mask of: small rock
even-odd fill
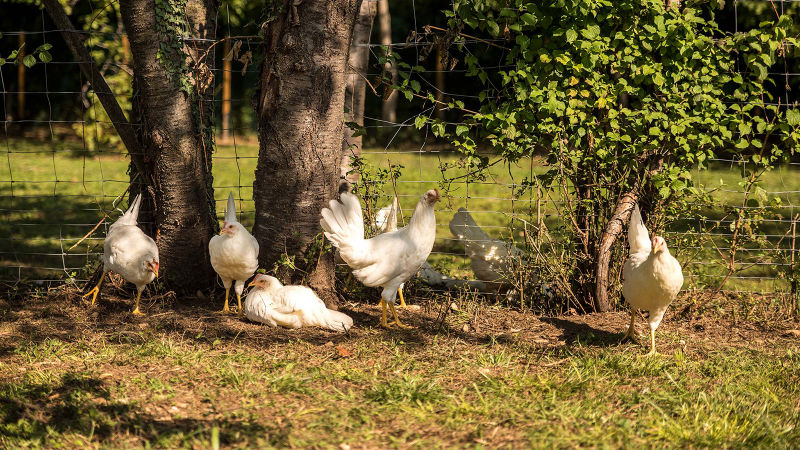
[[[351,448],[351,446],[347,444],[343,443],[342,442],[339,446],[340,449],[343,450],[350,450]]]
[[[468,332],[470,331],[470,327],[469,324],[464,324],[462,328],[463,333],[464,332]]]
[[[329,347],[335,346],[333,345],[335,344],[331,341],[329,341],[325,343],[324,346]]]
[[[451,310],[454,311],[458,311],[459,309],[456,303],[455,302],[451,302],[450,307]]]

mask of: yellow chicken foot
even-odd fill
[[[136,298],[135,307],[132,313],[134,315],[144,316],[145,314],[141,312],[139,308],[141,293],[142,292],[138,290]]]
[[[404,308],[407,306],[404,300],[402,286],[398,289],[398,293],[400,301],[400,307]]]
[[[636,342],[638,337],[636,334],[634,326],[636,311],[632,309],[631,314],[630,324],[628,329],[626,333],[619,342],[624,342],[627,338],[635,342]]]
[[[651,347],[650,351],[644,356],[652,356],[657,354],[655,346],[655,330],[651,328],[650,336],[651,338]]]
[[[91,306],[94,306],[97,297],[100,291],[101,286],[104,280],[106,273],[107,272],[103,272],[99,281],[97,285],[91,290],[82,296],[82,298],[89,297],[87,296],[92,295]]]
[[[389,306],[391,310],[394,320],[393,324],[403,329],[409,329],[413,328],[413,326],[405,325],[401,323],[397,314],[396,311],[395,307],[393,303],[389,303]]]
[[[387,305],[385,301],[381,298],[380,303],[382,307],[382,313],[380,325],[384,328],[390,328],[387,322]]]
[[[229,289],[226,289],[225,294],[225,300],[223,309],[219,311],[216,312],[219,314],[230,314],[229,301]]]
[[[238,316],[240,317],[244,317],[243,309],[241,299],[241,295],[237,293],[238,311]]]

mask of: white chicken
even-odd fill
[[[650,343],[649,355],[655,354],[655,332],[671,302],[675,299],[683,284],[683,277],[680,263],[671,255],[663,238],[655,235],[650,241],[638,205],[636,205],[630,219],[628,232],[630,255],[623,267],[623,295],[632,308],[630,323],[625,338],[635,339],[634,321],[637,309],[649,311]]]
[[[223,225],[219,235],[213,237],[209,243],[210,262],[214,270],[220,277],[225,288],[225,301],[224,306],[220,313],[230,313],[229,302],[229,293],[231,285],[235,280],[235,289],[240,315],[242,311],[241,297],[245,283],[258,270],[258,262],[259,246],[257,240],[236,220],[234,193],[230,193],[227,202]]]
[[[141,203],[141,193],[134,200],[127,211],[114,223],[110,227],[104,243],[103,272],[97,285],[83,296],[92,296],[91,304],[94,305],[107,272],[115,272],[121,276],[127,281],[136,285],[137,293],[133,315],[144,315],[139,308],[140,298],[145,286],[151,282],[158,276],[159,262],[158,249],[155,241],[144,233],[137,225],[138,214]]]
[[[511,244],[501,240],[493,239],[477,224],[469,212],[464,208],[459,208],[458,212],[454,215],[449,225],[452,234],[458,238],[464,245],[466,252],[470,259],[470,266],[477,279],[489,283],[499,284],[513,269],[513,263],[526,253]]]
[[[244,304],[244,314],[249,320],[266,324],[273,327],[295,328],[316,326],[334,331],[348,331],[353,325],[353,320],[346,314],[328,309],[320,298],[309,288],[302,286],[283,286],[277,278],[259,273],[249,285],[255,287],[249,291]]]
[[[482,291],[486,289],[485,284],[476,280],[457,280],[442,274],[436,270],[426,261],[421,267],[417,275],[422,281],[430,286],[437,287],[443,287],[449,289],[464,287],[475,290]],[[398,204],[397,197],[394,197],[393,203],[382,208],[376,213],[374,223],[375,227],[378,232],[389,232],[397,230],[397,216]],[[400,307],[406,307],[403,294],[404,283],[398,288],[398,294],[400,301]]]
[[[325,236],[339,249],[340,256],[353,270],[353,275],[366,286],[383,288],[381,296],[382,313],[381,326],[389,328],[386,317],[388,304],[394,319],[394,324],[401,328],[410,328],[401,323],[395,309],[394,303],[400,286],[418,271],[425,262],[433,247],[436,229],[434,206],[439,199],[438,190],[434,189],[426,192],[417,204],[408,225],[396,231],[384,233],[369,239],[365,239],[363,217],[359,199],[354,195],[347,192],[342,193],[339,201],[331,200],[328,208],[323,208],[320,223],[325,232]]]

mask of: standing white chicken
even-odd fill
[[[638,205],[636,205],[630,220],[628,234],[630,249],[630,255],[623,267],[623,296],[632,307],[630,325],[624,337],[633,339],[635,335],[634,322],[637,309],[649,311],[650,340],[651,344],[648,355],[655,354],[655,331],[659,325],[668,307],[677,295],[683,285],[683,277],[680,263],[671,255],[663,238],[655,235],[651,241],[648,237],[648,231],[644,225]]]
[[[244,305],[244,314],[250,320],[267,324],[273,327],[279,326],[287,328],[295,328],[316,326],[335,331],[347,331],[353,326],[353,320],[346,314],[328,309],[320,298],[309,288],[302,286],[283,286],[277,278],[259,273],[250,284],[253,288],[247,295]]]
[[[339,250],[341,258],[353,269],[353,275],[366,286],[383,288],[381,296],[382,313],[381,326],[388,328],[386,316],[388,304],[394,319],[394,324],[401,328],[410,328],[401,323],[397,315],[394,304],[400,286],[418,271],[431,252],[435,239],[436,228],[434,206],[439,199],[438,190],[434,189],[426,192],[419,201],[407,226],[396,231],[384,233],[369,239],[365,239],[363,218],[360,202],[356,196],[347,192],[341,193],[340,202],[332,199],[329,204],[330,208],[323,208],[320,222],[326,236]]]
[[[140,298],[144,287],[158,276],[159,262],[158,249],[154,240],[145,234],[137,225],[138,214],[141,202],[141,193],[134,200],[127,211],[114,223],[110,227],[104,243],[103,261],[104,265],[103,272],[97,285],[83,296],[93,295],[91,303],[93,306],[107,272],[115,272],[121,276],[127,281],[136,285],[137,291],[135,306],[133,315],[144,315],[139,308]]]
[[[221,277],[225,290],[225,301],[224,306],[220,313],[229,313],[229,291],[233,281],[235,281],[235,289],[240,315],[242,311],[241,295],[243,291],[245,282],[252,276],[258,268],[258,262],[259,246],[257,240],[236,220],[235,203],[232,191],[228,198],[223,225],[219,235],[213,237],[209,243],[210,262],[215,271]]]

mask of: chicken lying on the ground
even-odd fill
[[[650,341],[649,355],[655,354],[655,333],[668,307],[678,294],[683,284],[683,277],[680,263],[671,255],[663,238],[655,235],[650,241],[638,205],[636,205],[630,220],[628,233],[630,249],[630,255],[623,267],[623,296],[631,306],[630,325],[624,338],[635,338],[634,322],[637,309],[649,311]]]
[[[136,285],[137,293],[133,315],[143,315],[139,309],[140,298],[144,287],[158,276],[159,262],[158,249],[154,240],[145,234],[137,225],[138,214],[141,203],[141,193],[134,200],[127,211],[114,223],[110,227],[104,243],[103,272],[97,285],[83,296],[92,296],[91,304],[94,305],[107,272],[117,273],[127,281]]]
[[[232,192],[230,193],[228,199],[222,228],[219,235],[212,238],[209,243],[209,250],[211,265],[222,280],[225,290],[225,303],[220,313],[230,313],[229,302],[229,292],[233,281],[235,280],[235,290],[238,302],[239,314],[242,314],[242,306],[241,297],[246,280],[252,277],[258,268],[258,262],[259,246],[257,240],[236,220],[235,203]]]
[[[283,286],[276,277],[260,274],[249,284],[254,287],[247,295],[244,305],[244,314],[249,320],[266,324],[275,327],[295,328],[316,326],[335,331],[347,331],[353,326],[353,320],[346,314],[328,309],[320,298],[309,288],[302,286]]]
[[[439,199],[438,189],[426,191],[418,203],[408,225],[396,231],[384,233],[369,239],[365,239],[362,209],[358,198],[354,195],[344,191],[340,197],[341,202],[332,199],[329,204],[330,208],[323,208],[320,222],[327,238],[339,249],[340,256],[353,270],[353,275],[366,286],[383,288],[381,296],[382,313],[381,326],[388,328],[386,317],[387,304],[391,310],[395,325],[402,328],[409,328],[400,322],[396,312],[394,303],[400,286],[418,271],[428,258],[434,244],[436,228],[434,210],[434,205]]]

